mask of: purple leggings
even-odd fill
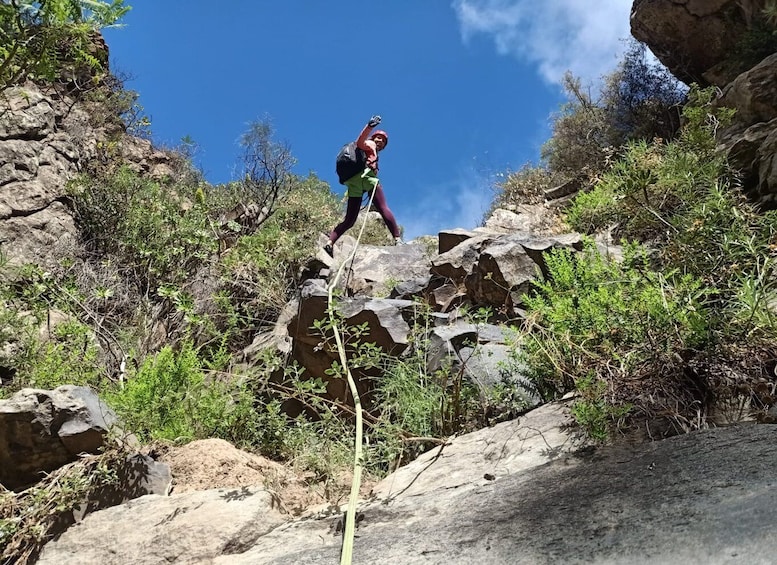
[[[355,224],[361,205],[362,197],[348,197],[347,210],[344,220],[334,228],[329,237],[330,241],[334,243],[349,229]],[[372,201],[380,214],[393,237],[400,237],[400,232],[393,214],[387,205],[381,184],[375,188],[375,193]]]

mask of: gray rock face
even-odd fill
[[[52,391],[36,389],[23,389],[7,400],[0,400],[0,483],[8,489],[17,489],[36,482],[41,478],[41,473],[49,472],[77,458],[80,453],[96,454],[104,443],[106,434],[117,421],[115,414],[89,388],[69,385],[64,385]]]
[[[488,564],[499,565],[551,563],[704,565],[730,563],[771,564],[776,550],[774,506],[777,502],[772,470],[777,463],[776,427],[768,425],[744,425],[708,430],[639,446],[593,447],[577,437],[568,425],[570,418],[564,402],[546,405],[516,420],[452,439],[390,475],[373,489],[374,500],[361,502],[353,552],[353,564]],[[215,565],[322,564],[338,563],[342,537],[339,518],[324,511],[290,522],[274,507],[271,495],[258,488],[198,492],[167,497],[146,496],[124,505],[93,513],[44,548],[39,564],[122,565],[133,563],[211,563]]]
[[[67,184],[85,169],[86,165],[98,160],[98,146],[109,137],[108,131],[91,123],[88,108],[70,99],[50,96],[30,86],[6,89],[0,97],[0,244],[11,265],[33,262],[46,267],[58,259],[57,244],[67,246],[77,239],[77,231],[72,215],[65,204],[67,200]],[[117,153],[125,159],[128,166],[138,172],[158,178],[173,175],[170,156],[154,150],[150,142],[113,131],[110,136]]]
[[[743,173],[743,187],[758,201],[773,206],[777,203],[777,102],[777,53],[766,58],[752,69],[742,74],[723,90],[719,105],[737,109],[731,125],[719,134],[720,145],[732,165]]]
[[[412,243],[398,246],[373,246],[365,245],[358,248],[353,261],[349,266],[349,273],[342,282],[347,285],[349,292],[365,295],[376,296],[388,296],[396,285],[401,282],[429,275],[429,259],[426,255],[426,251],[422,245]]]
[[[56,124],[65,122],[56,102],[33,89],[13,88],[5,92],[1,104],[6,104],[0,113],[0,228],[3,250],[12,264],[35,262],[46,264],[46,259],[53,251],[57,242],[65,243],[75,238],[76,230],[72,217],[63,204],[67,183],[78,173],[80,160],[92,157],[86,146],[78,147],[75,138]],[[66,123],[83,126],[89,118],[78,109],[73,109]]]
[[[348,394],[346,382],[342,379],[333,379],[325,373],[339,356],[334,346],[322,347],[324,336],[312,329],[317,320],[328,320],[327,307],[328,292],[323,280],[311,279],[304,283],[301,293],[299,308],[288,321],[286,329],[293,342],[291,349],[292,356],[306,371],[308,376],[322,378],[327,384],[327,392],[333,398],[345,400]],[[348,329],[365,323],[368,331],[362,338],[362,342],[371,342],[384,352],[397,356],[407,348],[410,329],[407,319],[412,319],[416,304],[409,300],[387,299],[373,299],[366,297],[340,299],[337,309],[342,319],[342,331],[347,333]],[[363,394],[368,391],[365,379],[360,379],[356,377]]]
[[[775,72],[777,65],[777,52],[764,59],[757,65],[741,74],[723,90],[719,104],[727,107],[736,108],[734,127],[740,129],[758,123],[768,122],[777,116],[777,100],[774,96],[777,92],[777,76]]]
[[[511,459],[509,444],[499,440],[480,446],[485,460],[482,465],[449,467],[446,487],[412,483],[406,491],[401,490],[407,483],[395,480],[391,490],[395,497],[365,506],[354,544],[354,564],[454,564],[527,565],[561,563],[605,565],[626,564],[718,565],[732,563],[769,565],[777,548],[772,529],[776,524],[772,509],[777,500],[769,468],[777,462],[773,426],[745,426],[705,431],[637,447],[610,448],[572,453],[559,452],[545,464],[505,474],[491,471]],[[336,562],[340,542],[321,521],[298,522],[263,537],[251,551],[215,560],[217,564],[322,564]],[[420,481],[439,464],[444,467],[446,449],[434,451],[409,472]],[[552,454],[559,445],[537,426],[537,451]],[[479,481],[473,472],[467,481],[461,471],[480,469]],[[518,433],[516,441],[529,439]],[[433,471],[431,481],[441,476]],[[541,446],[543,435],[549,444]]]
[[[174,563],[209,563],[216,557],[246,552],[261,536],[288,520],[273,503],[273,495],[259,487],[238,489],[219,489],[168,496],[150,495],[90,515],[67,531],[60,539],[47,545],[38,560],[38,564],[127,565],[134,563],[149,565],[160,565]]]
[[[420,339],[430,344],[429,371],[434,372],[447,364],[454,371],[463,371],[467,378],[478,386],[485,398],[502,377],[499,361],[505,358],[507,349],[503,337],[490,329],[496,327],[485,324],[472,331],[463,329],[468,323],[458,319],[458,308],[489,306],[496,315],[507,318],[520,317],[522,298],[538,275],[546,270],[544,255],[555,248],[582,249],[582,240],[578,233],[541,237],[525,232],[499,232],[479,227],[478,231],[454,230],[439,234],[440,249],[448,249],[430,261],[417,244],[389,247],[366,246],[356,254],[352,268],[369,284],[355,287],[348,281],[339,288],[350,291],[338,299],[338,308],[345,328],[366,324],[367,330],[360,341],[375,343],[379,349],[391,355],[401,355],[411,342],[411,327],[430,307],[432,312],[445,315],[444,327],[436,327]],[[321,333],[311,330],[317,320],[327,320],[328,293],[326,279],[308,279],[303,284],[298,298],[288,304],[281,328],[276,328],[272,335],[288,336],[292,356],[311,378],[320,378],[327,383],[328,396],[345,401],[349,394],[344,379],[332,379],[326,373],[338,355],[332,347],[324,347]],[[397,285],[392,294],[418,299],[423,305],[408,299],[374,298],[367,292],[386,285],[386,281],[393,276],[405,277],[406,284]],[[524,387],[520,375],[510,375],[526,398],[528,407],[537,401]],[[361,394],[369,393],[368,378],[374,374],[355,375]],[[252,355],[274,341],[263,338],[246,350],[246,355]],[[354,246],[349,239],[339,247],[337,257],[348,257]],[[463,358],[459,351],[468,338],[473,339],[470,350]],[[502,223],[510,214],[496,214]]]
[[[656,56],[674,75],[687,84],[695,82],[703,86],[711,84],[723,87],[743,69],[733,71],[719,68],[727,59],[736,43],[750,27],[754,17],[764,6],[764,0],[635,0],[631,11],[631,32],[636,39],[648,45]]]
[[[514,308],[521,304],[521,295],[526,292],[538,273],[545,270],[543,255],[552,249],[562,247],[573,249],[581,249],[581,239],[579,234],[539,237],[526,232],[502,233],[482,233],[463,240],[449,250],[432,259],[431,274],[456,286],[466,288],[466,298],[469,303],[480,306],[488,306],[508,316],[514,315]]]
[[[504,327],[487,324],[473,324],[457,319],[449,323],[432,327],[427,336],[426,369],[429,374],[448,368],[451,380],[460,378],[468,381],[476,387],[485,406],[490,405],[493,391],[497,386],[509,384],[516,402],[520,399],[524,411],[537,406],[541,402],[526,385],[524,378],[516,368],[515,362],[508,365],[510,352]]]

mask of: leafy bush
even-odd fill
[[[195,198],[196,187],[182,185],[164,186],[155,181],[140,176],[125,167],[107,178],[82,177],[71,189],[75,216],[87,247],[97,255],[112,257],[125,271],[126,275],[143,294],[154,292],[164,283],[177,284],[188,279],[218,248],[218,241],[204,205]]]
[[[592,178],[604,169],[615,149],[609,136],[606,112],[589,94],[584,92],[580,80],[567,73],[564,77],[563,86],[568,95],[568,100],[553,119],[552,136],[542,147],[541,155],[549,170],[556,174],[569,178],[584,176]]]
[[[32,264],[5,269],[0,285],[0,362],[3,368],[3,387],[0,394],[9,394],[23,387],[51,389],[64,384],[76,384],[100,388],[107,374],[97,331],[75,315],[75,305],[84,306],[69,281]]]
[[[26,78],[50,82],[68,75],[77,79],[81,69],[87,69],[91,75],[107,69],[107,52],[101,55],[94,48],[99,29],[112,25],[121,19],[130,8],[123,5],[123,0],[114,0],[110,3],[97,0],[49,0],[45,2],[35,2],[28,0],[19,0],[15,2],[0,2],[0,91],[10,86],[22,83]]]
[[[694,90],[690,95],[692,102],[682,110],[687,123],[676,140],[667,144],[659,140],[651,142],[641,140],[628,143],[622,155],[601,178],[590,192],[579,195],[568,209],[568,221],[573,228],[584,233],[594,233],[617,223],[616,238],[636,239],[642,241],[665,241],[683,231],[674,218],[682,217],[686,210],[717,184],[719,178],[727,172],[724,160],[716,154],[714,136],[716,128],[730,118],[730,111],[723,109],[713,109],[711,105],[713,92],[709,89],[704,91]]]
[[[105,373],[99,355],[99,348],[90,329],[82,323],[72,320],[53,326],[50,339],[38,341],[29,353],[23,366],[19,368],[14,380],[14,388],[30,387],[50,390],[65,384],[82,385],[98,389],[104,384]]]
[[[672,401],[685,394],[674,375],[676,354],[706,345],[710,338],[705,304],[708,299],[707,292],[701,281],[675,271],[663,274],[652,271],[646,251],[636,245],[628,247],[623,262],[615,262],[603,257],[591,243],[583,252],[576,253],[563,249],[554,250],[547,257],[548,277],[537,282],[537,293],[525,298],[530,313],[519,355],[527,375],[543,398],[552,399],[575,389],[582,394],[584,404],[577,409],[580,414],[588,414],[585,422],[597,436],[602,433],[602,417],[607,416],[620,417],[632,405],[644,404],[642,397],[652,384],[647,381],[634,390],[629,386],[636,375],[648,377],[658,386],[675,387],[671,392]]]
[[[632,40],[617,69],[607,77],[600,96],[596,97],[585,91],[580,81],[569,74],[564,77],[563,85],[569,99],[554,120],[552,135],[543,148],[542,155],[550,171],[571,178],[582,176],[595,180],[627,141],[661,139],[672,140],[680,126],[680,108],[685,99],[685,88],[661,65],[650,60],[644,45]]]
[[[602,421],[619,422],[627,406],[653,424],[660,419],[671,419],[670,433],[705,426],[717,406],[748,405],[756,412],[771,402],[759,390],[774,386],[771,371],[777,329],[772,311],[777,295],[775,284],[775,241],[777,214],[759,212],[738,189],[736,176],[716,151],[715,131],[731,117],[730,110],[714,107],[714,90],[691,88],[690,103],[683,110],[685,125],[674,141],[633,141],[592,190],[577,196],[568,211],[568,221],[577,230],[593,233],[615,224],[615,236],[650,245],[640,252],[638,244],[629,244],[623,264],[606,263],[591,250],[577,257],[555,254],[548,259],[550,277],[537,285],[537,294],[527,299],[530,313],[524,358],[540,391],[548,398],[575,389],[582,395],[575,413],[594,434],[603,434]]]
[[[681,126],[681,110],[686,101],[687,87],[673,76],[668,69],[658,62],[650,55],[646,46],[632,38],[628,43],[622,60],[614,72],[606,77],[601,102],[604,108],[613,145],[622,145],[625,141],[658,139],[669,140],[674,139]]]
[[[298,185],[298,178],[290,172],[296,162],[287,143],[276,141],[274,137],[274,130],[268,117],[251,123],[246,132],[241,136],[240,144],[243,149],[242,162],[242,178],[236,185],[242,193],[241,202],[256,206],[266,218],[273,214],[276,209]],[[261,219],[256,225],[260,224],[265,220]]]
[[[155,355],[145,359],[135,374],[130,375],[123,387],[116,388],[107,394],[107,401],[117,412],[130,430],[143,440],[164,440],[180,442],[211,437],[219,437],[241,445],[253,443],[256,438],[252,435],[260,430],[253,408],[253,398],[246,389],[218,379],[218,374],[207,367],[207,363],[200,359],[191,343],[184,341],[177,352],[167,345]]]
[[[750,27],[737,42],[729,55],[728,64],[736,71],[742,72],[754,66],[773,53],[777,52],[777,4],[772,0],[766,0],[764,8],[758,13],[754,17]]]
[[[307,260],[316,253],[320,234],[327,233],[336,223],[338,216],[338,205],[327,184],[312,175],[297,184],[272,215],[255,234],[247,235],[238,238],[234,247],[225,254],[220,264],[221,275],[240,325],[255,328],[263,323],[273,322],[298,285],[300,274]]]

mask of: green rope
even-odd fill
[[[349,367],[341,334],[334,315],[333,302],[333,292],[338,283],[346,264],[354,259],[369,216],[365,215],[361,228],[350,256],[342,262],[328,288],[328,307],[329,317],[338,351],[341,364],[345,371],[348,384],[353,398],[356,417],[355,450],[353,476],[348,505],[345,518],[345,524],[340,565],[350,565],[352,561],[353,546],[355,527],[356,507],[359,495],[362,470],[362,450],[363,424],[361,403],[356,384]],[[367,210],[371,205],[375,190],[370,195]]]

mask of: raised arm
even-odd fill
[[[365,152],[367,166],[377,172],[377,163],[378,159],[377,148],[375,142],[369,138],[371,131],[381,122],[381,117],[375,114],[364,127],[356,141],[358,147]]]

